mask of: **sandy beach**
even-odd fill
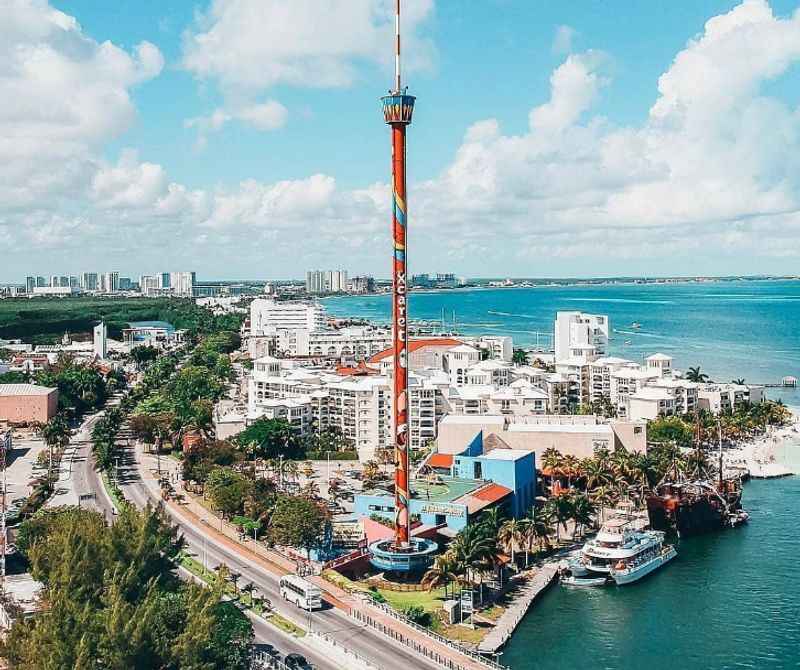
[[[787,476],[793,474],[800,474],[800,411],[796,408],[792,408],[793,420],[788,426],[778,429],[770,429],[768,434],[745,444],[740,448],[728,450],[725,456],[725,462],[727,467],[746,467],[753,478],[770,478]]]

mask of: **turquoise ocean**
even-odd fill
[[[626,587],[574,590],[553,586],[527,614],[499,660],[515,670],[547,670],[579,668],[618,670],[693,668],[712,670],[751,668],[800,669],[800,476],[747,483],[743,503],[751,514],[751,522],[743,528],[680,541],[677,560],[642,581]],[[751,383],[776,383],[785,375],[800,377],[800,281],[738,281],[724,282],[461,290],[412,294],[409,309],[413,320],[440,320],[444,309],[446,323],[465,334],[491,333],[512,335],[516,346],[532,346],[551,329],[556,310],[578,310],[609,315],[612,329],[610,353],[636,360],[657,351],[672,355],[679,370],[698,365],[719,382],[741,377]],[[329,313],[388,322],[391,313],[388,295],[326,299]],[[800,389],[770,389],[768,394],[794,408],[800,407]],[[800,442],[788,442],[783,450],[784,462],[800,471]],[[638,321],[640,330],[629,327]]]

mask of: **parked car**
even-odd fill
[[[312,666],[308,662],[302,654],[292,653],[286,656],[284,660],[284,665],[292,670],[312,670]]]

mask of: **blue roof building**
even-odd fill
[[[452,536],[466,526],[486,509],[501,506],[509,517],[518,518],[524,516],[533,504],[536,493],[536,474],[534,452],[496,447],[484,454],[483,435],[480,431],[460,454],[432,454],[422,469],[429,475],[413,479],[411,487],[410,514],[426,526],[444,526],[440,533]],[[361,518],[377,515],[388,520],[395,520],[394,494],[386,490],[374,490],[357,495],[355,499],[355,512]]]

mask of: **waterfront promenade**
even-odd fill
[[[559,559],[549,559],[529,578],[525,579],[513,601],[497,621],[495,626],[483,639],[478,646],[479,653],[494,654],[506,643],[535,600],[554,582],[557,576]]]

